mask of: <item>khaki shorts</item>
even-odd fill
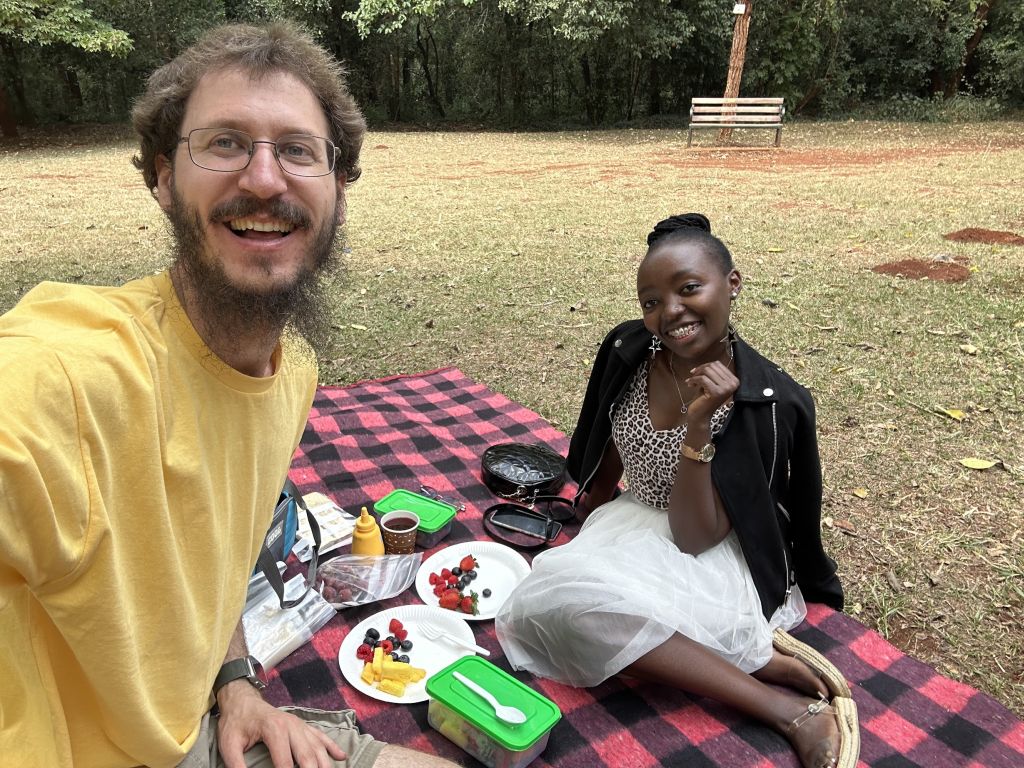
[[[351,710],[337,711],[328,711],[290,707],[280,707],[282,711],[289,712],[324,732],[345,751],[348,759],[336,764],[340,768],[371,768],[385,744],[374,740],[371,736],[359,733],[355,723],[355,715]],[[208,713],[203,719],[197,741],[177,768],[224,768],[217,746],[217,732],[216,719]],[[274,768],[269,753],[264,744],[258,743],[244,754],[246,766],[250,768]]]

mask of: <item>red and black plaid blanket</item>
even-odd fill
[[[399,487],[416,491],[422,483],[466,504],[451,532],[437,547],[483,537],[481,513],[497,500],[482,483],[479,466],[482,453],[491,444],[510,441],[544,442],[564,454],[567,438],[536,414],[477,383],[453,368],[422,375],[367,382],[346,388],[319,388],[290,476],[304,492],[322,491],[351,512]],[[1024,765],[1024,724],[1000,703],[972,688],[942,676],[928,666],[905,655],[851,617],[812,604],[807,621],[792,633],[828,656],[849,679],[859,711],[862,734],[861,764],[881,768],[1018,768]],[[795,755],[784,738],[716,703],[657,685],[614,679],[592,689],[575,689],[520,673],[514,674],[557,703],[564,715],[552,731],[547,749],[534,765],[570,768],[672,766],[702,767],[799,766]],[[363,730],[384,741],[442,755],[465,766],[479,764],[427,725],[427,703],[404,706],[374,700],[346,686],[337,663],[338,649],[349,628],[381,609],[419,601],[412,589],[392,601],[344,611],[272,672],[267,697],[274,704],[355,710]],[[508,670],[491,622],[472,622],[477,642],[491,651],[491,660]],[[561,537],[571,536],[578,528],[570,524]]]

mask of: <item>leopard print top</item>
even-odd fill
[[[648,391],[649,358],[641,364],[626,392],[615,408],[612,417],[612,436],[622,461],[627,486],[641,502],[659,509],[667,509],[680,457],[680,446],[686,435],[686,425],[667,430],[655,430],[650,415]],[[718,408],[712,416],[711,430],[712,438],[723,429],[733,404],[729,401]]]

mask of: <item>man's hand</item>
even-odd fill
[[[218,691],[217,697],[220,710],[218,725],[218,746],[226,768],[245,768],[243,753],[261,740],[268,749],[275,768],[334,768],[335,761],[345,760],[345,752],[325,734],[293,715],[278,709],[264,701],[257,690],[244,680],[236,680],[226,685]]]

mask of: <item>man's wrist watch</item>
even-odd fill
[[[228,683],[245,677],[256,689],[261,690],[266,687],[265,674],[261,664],[254,656],[250,655],[245,657],[226,662],[221,668],[214,682],[212,691],[215,697],[220,688]]]
[[[681,452],[684,457],[703,463],[707,463],[711,462],[715,454],[715,446],[711,441],[698,450],[693,449],[684,442],[681,445]]]

